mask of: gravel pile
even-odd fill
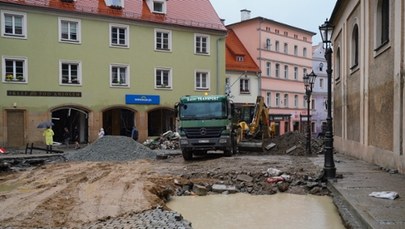
[[[70,161],[126,161],[142,159],[155,159],[157,154],[156,152],[135,141],[131,138],[124,136],[115,136],[107,135],[97,140],[93,143],[89,145],[84,148],[74,151],[70,151],[65,153],[65,158]]]

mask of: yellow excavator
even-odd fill
[[[269,116],[268,108],[264,102],[264,98],[262,96],[258,96],[254,105],[248,105],[242,106],[238,108],[238,112],[240,115],[239,121],[240,131],[238,139],[238,147],[239,151],[263,151],[266,144],[270,138],[271,134]]]

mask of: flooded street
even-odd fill
[[[182,214],[184,218],[191,222],[194,229],[203,229],[220,228],[224,229],[253,228],[257,229],[272,228],[309,228],[313,229],[320,228],[341,229],[345,228],[343,224],[336,208],[333,203],[331,198],[327,196],[300,195],[281,193],[274,195],[252,195],[239,193],[230,195],[210,195],[202,197],[198,196],[188,196],[174,197],[167,205],[169,208]]]

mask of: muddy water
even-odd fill
[[[211,229],[215,228],[228,229],[244,229],[248,228],[257,229],[280,228],[299,228],[322,229],[326,228],[331,229],[345,229],[343,225],[337,210],[330,197],[324,196],[284,194],[254,196],[246,194],[233,194],[231,195],[210,195],[202,197],[196,196],[190,196],[174,197],[167,205],[169,208],[182,214],[185,219],[191,222],[194,229]]]

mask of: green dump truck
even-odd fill
[[[233,104],[229,97],[222,95],[210,95],[206,96],[182,96],[179,101],[175,106],[176,114],[179,124],[178,131],[180,135],[180,147],[182,151],[183,158],[186,160],[192,160],[194,155],[203,155],[207,154],[207,151],[223,151],[225,156],[230,156],[237,152],[237,129],[238,125],[237,120],[235,117]]]

